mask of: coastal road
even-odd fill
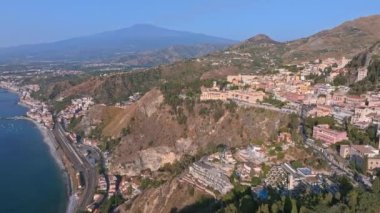
[[[97,174],[96,169],[77,149],[68,139],[62,126],[57,121],[54,126],[53,132],[58,143],[70,161],[77,172],[82,172],[83,177],[85,185],[81,194],[79,198],[78,204],[74,210],[84,210],[87,205],[91,203],[94,195],[97,182]]]

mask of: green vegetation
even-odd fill
[[[305,121],[305,125],[306,133],[309,135],[307,136],[311,136],[312,134],[313,127],[316,125],[323,124],[327,124],[332,128],[338,128],[337,125],[336,121],[332,118],[334,117],[327,116],[323,116],[325,117],[317,117],[311,118],[313,117],[307,117]]]
[[[105,213],[112,212],[116,207],[120,205],[125,201],[121,195],[114,195],[105,201],[105,203],[103,203],[100,209],[100,211],[101,213]]]
[[[251,185],[254,186],[260,185],[262,181],[260,180],[263,180],[259,177],[255,177],[255,176],[251,178]]]
[[[296,161],[292,161],[291,164],[292,167],[297,169],[298,168],[304,167],[303,166],[303,165],[300,161],[294,160]]]
[[[162,167],[158,170],[160,171],[164,171],[168,172],[173,176],[175,176],[181,173],[186,169],[194,162],[195,162],[195,157],[187,154],[183,155],[179,161],[176,160],[173,164],[167,163]]]
[[[81,117],[73,117],[70,121],[69,126],[68,124],[68,129],[72,132],[74,131],[75,127],[79,124],[82,119],[83,116],[79,116]]]
[[[161,77],[161,72],[157,69],[153,69],[148,71],[134,72],[127,73],[115,75],[109,77],[105,79],[103,83],[94,91],[94,98],[97,102],[110,104],[125,101],[129,99],[127,98],[137,92],[139,92],[143,94],[148,91],[152,88],[159,85],[159,81]]]
[[[299,71],[299,68],[298,70],[297,65],[284,65],[281,67],[290,71],[290,72],[294,72],[295,73]]]
[[[264,98],[262,102],[265,103],[271,104],[272,105],[278,108],[281,108],[286,105],[286,103],[276,99],[271,95],[272,96],[266,97]]]
[[[362,80],[358,82],[352,83],[354,84],[350,85],[351,88],[350,93],[352,94],[359,95],[364,93],[368,91],[372,91],[377,90],[379,89],[380,71],[380,59],[372,56],[372,60],[370,64],[367,69],[368,69],[367,77]],[[354,67],[354,65],[351,66]]]
[[[343,74],[339,74],[334,78],[333,83],[334,86],[345,85],[348,83],[348,79],[346,78],[349,78],[345,75]]]
[[[116,139],[110,138],[103,138],[98,145],[99,149],[103,151],[111,151],[113,150],[120,144],[121,140],[120,138],[114,138]]]
[[[348,136],[350,140],[351,141],[355,144],[361,144],[365,145],[368,144],[374,146],[376,146],[377,142],[377,125],[373,125],[364,130],[359,129],[351,125],[348,125],[347,128]]]
[[[52,101],[52,105],[55,112],[59,112],[63,110],[71,104],[71,100],[75,98],[72,96],[70,97],[64,98],[63,100],[59,101]]]
[[[126,136],[130,134],[131,130],[130,131],[130,127],[126,127],[128,128],[123,128],[122,131],[122,136]]]
[[[249,187],[238,185],[236,185],[234,189],[223,197],[219,202],[208,199],[207,205],[200,205],[197,203],[193,206],[187,206],[184,210],[178,212],[191,212],[186,210],[192,209],[198,212],[221,212],[227,213],[232,212],[260,212],[267,213],[282,212],[286,213],[301,212],[305,213],[308,212],[380,212],[380,207],[378,204],[380,201],[380,180],[378,176],[374,181],[372,191],[368,191],[358,188],[354,188],[348,179],[342,176],[336,179],[340,186],[340,190],[334,194],[327,192],[323,192],[320,194],[311,193],[310,188],[307,188],[305,192],[296,194],[295,197],[280,195],[276,190],[269,188],[267,189],[268,195],[268,199],[261,200],[253,196]]]
[[[162,180],[160,180],[148,178],[143,178],[141,181],[140,189],[141,188],[143,190],[150,188],[156,188],[163,184],[165,182]]]

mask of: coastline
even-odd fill
[[[35,120],[24,115],[19,118],[24,119],[33,123],[41,134],[43,138],[43,142],[49,147],[49,152],[54,161],[61,171],[61,173],[65,186],[66,198],[67,200],[65,208],[65,212],[70,213],[75,209],[75,196],[73,193],[73,183],[68,170],[67,163],[65,162],[65,158],[64,154],[59,151],[59,146],[51,130]],[[20,93],[16,90],[8,88],[0,87],[0,88],[6,91],[17,95],[19,99],[17,104],[24,107],[29,111],[31,106],[27,104],[22,102],[20,98]]]
[[[32,119],[25,116],[24,115],[24,119],[29,121],[33,123],[38,129],[42,135],[43,137],[43,142],[48,145],[50,154],[54,159],[57,164],[60,168],[61,169],[66,169],[63,162],[62,156],[58,153],[57,149],[59,148],[58,144],[56,143],[52,132],[44,126],[36,121]]]
[[[65,186],[66,186],[67,202],[66,209],[65,209],[67,213],[69,213],[74,212],[76,204],[76,200],[72,190],[73,188],[73,183],[68,170],[64,161],[64,158],[63,153],[58,152],[59,146],[55,141],[55,139],[53,133],[47,128],[41,124],[34,120],[27,117],[24,118],[34,123],[41,133],[44,139],[43,139],[45,144],[46,143],[49,147],[51,156],[52,156],[57,164],[61,170]]]

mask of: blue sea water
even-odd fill
[[[67,201],[66,189],[62,171],[53,158],[50,153],[48,145],[44,143],[42,135],[34,123],[27,120],[19,119],[8,119],[12,117],[25,115],[27,109],[17,104],[18,100],[18,95],[0,89],[0,213],[22,213],[27,212],[46,213],[58,213],[65,212]]]

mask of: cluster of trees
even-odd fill
[[[372,60],[367,69],[368,69],[367,77],[362,80],[351,85],[350,93],[353,94],[359,95],[364,93],[368,91],[371,91],[379,89],[379,85],[380,71],[380,59],[378,58],[373,57]]]
[[[333,83],[334,86],[345,85],[348,83],[348,77],[344,74],[341,73],[339,74],[334,78]]]
[[[75,127],[79,124],[82,119],[83,116],[79,116],[81,117],[73,117],[70,121],[69,126],[68,124],[68,128],[70,131],[74,131]]]
[[[199,97],[201,93],[201,86],[211,87],[213,83],[213,80],[201,80],[197,79],[190,82],[174,81],[167,82],[162,84],[160,88],[164,96],[165,103],[171,106],[172,112],[176,116],[178,123],[183,124],[187,123],[187,112],[193,113],[195,104],[199,101]],[[202,107],[199,111],[199,115],[204,116],[208,116],[211,114],[215,121],[218,121],[224,114],[226,109],[233,114],[237,109],[237,104],[231,101],[224,104],[220,101],[210,101],[206,102],[207,106]],[[221,87],[225,86],[226,82],[224,81],[218,81]]]
[[[127,98],[137,92],[144,93],[148,91],[152,88],[159,85],[161,74],[160,70],[154,69],[148,71],[138,72],[134,72],[126,73],[118,75],[111,76],[105,79],[101,85],[94,90],[94,98],[97,102],[110,104],[125,101],[129,99]]]
[[[336,126],[337,124],[333,117],[329,116],[324,116],[322,117],[307,117],[305,120],[305,127],[307,135],[310,136],[312,135],[312,131],[314,126],[316,125],[323,124],[328,124],[331,128],[335,128],[338,126]]]
[[[160,185],[164,183],[164,181],[162,180],[148,178],[144,178],[141,180],[141,184],[140,187],[143,191],[144,190],[148,188],[155,187],[155,188],[160,186]]]
[[[211,199],[205,201],[204,199],[199,203],[194,204],[193,206],[187,207],[179,212],[190,212],[189,210],[196,212],[222,212],[226,213],[249,212],[275,213],[279,212],[290,213],[325,212],[380,212],[380,206],[380,181],[379,176],[375,179],[372,190],[368,191],[358,188],[354,188],[350,182],[346,177],[337,177],[336,181],[339,183],[340,189],[335,194],[327,191],[318,194],[312,193],[310,189],[307,189],[303,192],[292,196],[280,193],[276,190],[271,188],[267,188],[267,199],[261,199],[252,194],[250,188],[240,185],[236,185],[234,189],[223,197],[221,200],[216,200],[210,201]]]
[[[268,96],[270,97],[265,97],[262,102],[264,103],[268,103],[276,107],[281,108],[286,105],[286,103],[276,99],[272,96]]]
[[[364,130],[359,129],[351,125],[347,125],[347,128],[346,128],[348,135],[349,139],[355,144],[366,145],[368,144],[369,145],[375,146],[377,142],[377,125],[372,125],[367,128]]]
[[[173,176],[179,175],[181,173],[185,170],[196,160],[195,157],[187,154],[183,155],[179,161],[177,159],[173,164],[167,163],[162,167],[159,170],[159,171],[168,172]]]
[[[99,209],[101,213],[106,213],[111,212],[117,207],[126,201],[124,199],[121,195],[117,194],[115,195],[114,195],[105,201],[105,203],[103,203],[100,209]]]

